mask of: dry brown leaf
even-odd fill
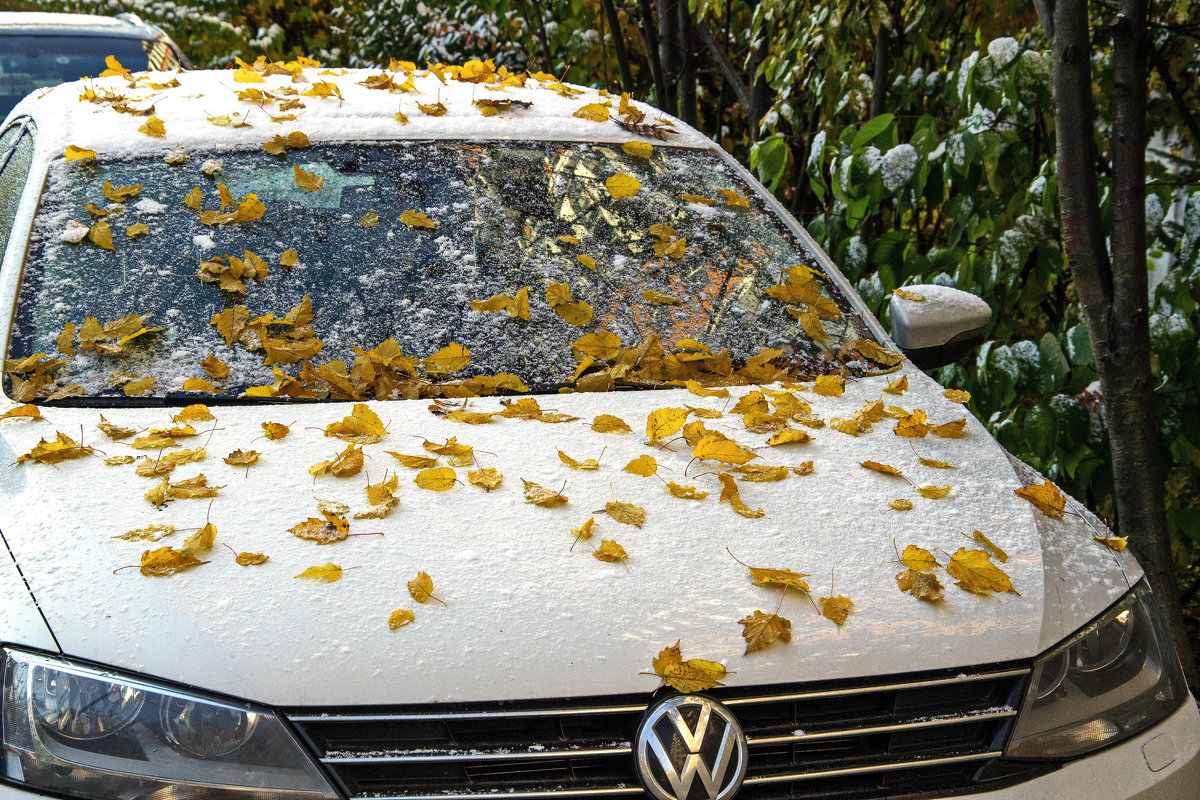
[[[770,614],[757,610],[738,621],[744,627],[743,636],[746,642],[746,648],[744,655],[760,650],[776,641],[791,642],[791,621],[777,614]]]

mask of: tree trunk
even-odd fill
[[[873,83],[873,91],[869,115],[873,118],[885,113],[890,69],[890,46],[892,37],[891,24],[885,25],[881,19],[877,27],[874,50]]]
[[[656,23],[650,0],[638,0],[641,14],[641,23],[638,28],[644,52],[652,74],[655,92],[655,103],[660,108],[664,108],[666,89],[662,65],[659,56],[659,47]]]
[[[769,45],[772,34],[772,24],[768,22],[765,26],[758,44],[751,53],[747,66],[748,77],[751,82],[750,97],[750,103],[747,109],[749,133],[752,139],[759,139],[762,118],[766,113],[770,103],[770,90],[765,78],[758,74],[759,69],[769,53]]]
[[[615,56],[618,63],[620,78],[620,87],[623,92],[633,92],[634,86],[631,69],[624,41],[624,37],[617,12],[613,4],[613,0],[601,0],[603,9],[613,41]]]
[[[1119,530],[1131,538],[1170,629],[1191,687],[1200,688],[1200,676],[1189,648],[1175,585],[1165,512],[1163,475],[1150,365],[1144,202],[1145,198],[1145,129],[1147,66],[1145,0],[1120,0],[1121,17],[1114,31],[1113,209],[1112,262],[1108,255],[1100,212],[1090,58],[1087,0],[1042,0],[1037,7],[1053,15],[1042,23],[1051,34],[1059,196],[1066,250],[1089,332],[1105,402]]]
[[[678,64],[677,17],[675,6],[677,2],[684,2],[688,0],[657,0],[658,23],[659,35],[659,59],[663,75],[664,93],[659,106],[673,115],[678,113]]]
[[[694,126],[697,121],[697,112],[696,99],[697,95],[696,62],[693,46],[691,17],[687,0],[676,0],[679,47],[679,117],[686,123]]]

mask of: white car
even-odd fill
[[[1001,449],[961,403],[902,356],[829,259],[750,175],[702,134],[625,98],[481,65],[360,71],[261,62],[222,72],[123,74],[57,86],[20,102],[0,132],[0,291],[6,359],[0,438],[3,797],[519,799],[655,796],[659,800],[750,798],[1187,798],[1200,787],[1200,720],[1137,563],[1094,517]],[[926,286],[892,302],[898,342],[930,364],[986,330],[987,305],[944,286]]]

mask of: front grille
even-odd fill
[[[964,794],[1013,784],[1054,768],[1044,765],[1025,767],[999,761],[1030,671],[1025,667],[1000,667],[964,673],[944,672],[853,682],[720,689],[707,693],[727,705],[738,718],[750,742],[749,770],[739,797],[747,800],[912,798]],[[644,795],[634,768],[631,741],[647,707],[660,698],[638,696],[369,709],[302,709],[288,715],[350,798],[485,800],[501,796],[507,800],[527,800]]]

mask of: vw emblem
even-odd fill
[[[694,695],[682,695],[669,698],[650,709],[640,726],[635,741],[635,754],[638,773],[650,794],[658,800],[728,800],[740,789],[747,770],[748,750],[746,737],[738,721],[725,706],[706,697]]]

